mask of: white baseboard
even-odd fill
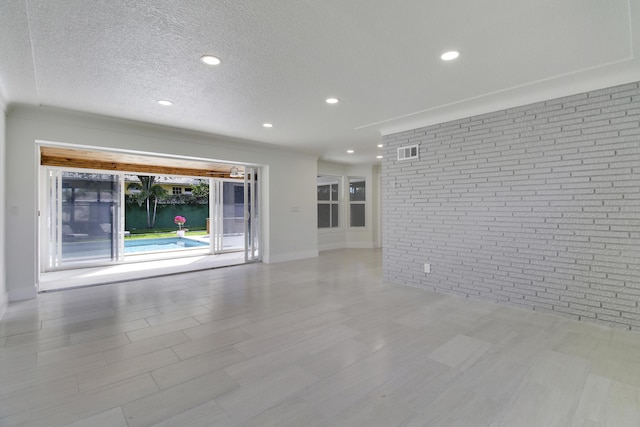
[[[337,243],[333,243],[321,245],[319,247],[319,251],[324,251],[341,249],[345,248],[345,244],[344,242],[341,242]]]
[[[373,248],[376,246],[371,242],[347,242],[345,247],[349,249],[368,249]]]
[[[324,251],[342,249],[365,249],[378,248],[381,247],[372,242],[339,242],[341,243],[336,243],[321,245],[319,247],[319,251]]]
[[[6,293],[0,301],[0,320],[2,319],[5,313],[8,306],[8,296]]]
[[[297,260],[318,257],[319,253],[317,250],[313,250],[309,251],[303,251],[277,255],[268,257],[270,259],[263,259],[263,262],[268,264],[271,263],[277,263]]]

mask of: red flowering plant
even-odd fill
[[[186,223],[186,218],[182,216],[179,215],[174,218],[174,223],[178,225],[178,229],[181,230],[182,230],[183,225]]]

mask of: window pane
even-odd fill
[[[355,179],[350,179],[350,186],[349,190],[350,196],[350,201],[365,201],[365,180],[361,178],[357,178]]]
[[[350,204],[350,227],[365,227],[365,204]]]
[[[243,249],[245,237],[244,222],[244,182],[231,182],[227,181],[222,183],[222,216],[221,220],[222,224],[222,250],[237,249]]]
[[[331,187],[331,200],[334,201],[339,201],[339,193],[338,184],[332,184]]]
[[[339,225],[339,205],[337,204],[332,204],[331,207],[331,227],[338,227]]]
[[[318,185],[317,190],[318,194],[317,196],[317,200],[326,200],[326,201],[330,200],[330,186],[328,185]]]
[[[233,202],[228,201],[227,203],[231,203],[238,204],[242,205],[241,210],[243,217],[244,213],[244,183],[240,184],[240,183],[231,184],[233,183],[227,184],[226,181],[224,185],[225,189],[225,195],[226,197],[227,192],[232,190],[226,190],[228,188],[233,188]]]
[[[114,216],[115,207],[114,200],[119,200],[119,191],[118,176],[109,174],[87,173],[62,171],[61,180],[63,198],[60,202],[62,238],[61,246],[60,261],[65,264],[84,262],[90,260],[113,260],[117,258],[113,229],[117,229],[117,220]]]
[[[318,228],[326,228],[330,227],[330,206],[332,205],[326,204],[318,204]]]

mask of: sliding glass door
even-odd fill
[[[97,264],[121,260],[123,252],[122,229],[122,178],[120,174],[77,172],[50,168],[46,168],[46,198],[45,203],[47,214],[44,220],[48,240],[43,246],[44,250],[45,270],[53,270],[72,267],[76,265]]]
[[[243,250],[244,246],[244,182],[236,180],[221,180],[216,180],[214,185],[215,191],[214,199],[215,203],[214,209],[216,213],[215,234],[215,240],[216,244],[214,249],[217,253]]]
[[[261,252],[260,248],[261,234],[261,230],[258,204],[258,168],[246,167],[244,179],[244,229],[245,243],[244,247],[245,253],[245,262],[261,261]]]
[[[41,272],[125,262],[125,243],[124,174],[119,172],[87,171],[66,169],[54,167],[43,167],[42,182],[42,209],[40,241],[41,255]],[[245,262],[261,261],[261,230],[258,191],[258,168],[244,167],[244,176],[237,179],[210,179],[210,201],[209,216],[211,220],[207,226],[210,245],[213,254],[235,252],[244,255]],[[187,233],[186,240],[197,242],[206,241],[206,236],[201,237],[194,233]],[[146,239],[135,239],[129,238],[126,244],[132,247]],[[133,261],[135,253],[126,259]]]
[[[245,170],[244,180],[232,179],[212,179],[213,183],[212,199],[214,203],[212,207],[214,221],[211,225],[211,234],[214,244],[214,253],[245,251],[245,262],[256,261],[260,259],[259,243],[260,233],[260,226],[258,214],[257,181],[257,168],[247,168]]]

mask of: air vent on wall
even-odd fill
[[[401,147],[397,149],[397,160],[400,161],[418,159],[419,157],[418,145],[407,146]]]

